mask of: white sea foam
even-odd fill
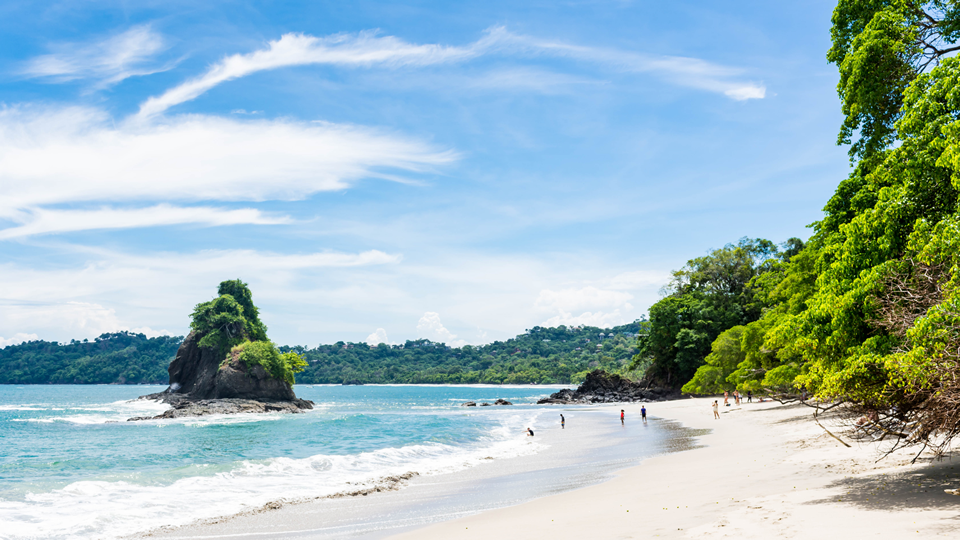
[[[0,406],[0,410],[23,411],[49,411],[55,414],[51,416],[40,416],[32,418],[23,418],[11,419],[16,422],[51,423],[60,422],[84,425],[123,422],[134,416],[155,416],[170,408],[170,406],[161,402],[145,400],[133,400],[108,403],[91,404],[86,406],[60,407],[49,408],[33,406]],[[78,414],[63,415],[61,411],[73,411]]]
[[[517,435],[523,427],[534,424],[539,412],[526,410],[516,414],[499,416],[499,423],[481,441],[465,446],[425,444],[383,449],[351,455],[318,455],[302,459],[278,458],[259,461],[240,461],[228,471],[184,478],[167,485],[138,485],[130,482],[80,481],[50,492],[29,494],[24,501],[0,501],[0,539],[43,539],[115,538],[162,526],[179,525],[203,519],[232,514],[257,508],[276,500],[302,500],[371,487],[382,477],[414,472],[424,475],[452,472],[473,466],[491,458],[508,458],[534,453],[543,448],[542,443]]]

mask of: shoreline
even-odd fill
[[[850,440],[820,417],[826,426],[852,446],[846,448],[813,422],[810,407],[766,402],[721,408],[721,420],[714,420],[710,406],[714,398],[694,398],[646,404],[651,423],[678,426],[693,443],[691,448],[664,448],[654,456],[626,461],[590,479],[573,479],[575,469],[554,469],[554,473],[572,475],[569,483],[530,500],[504,498],[493,505],[438,506],[438,497],[446,500],[473,492],[497,492],[511,476],[527,474],[536,457],[513,458],[500,465],[508,471],[484,477],[485,464],[452,475],[461,478],[454,489],[435,491],[441,477],[419,477],[398,491],[363,497],[294,505],[253,515],[227,517],[218,523],[194,524],[144,535],[165,538],[389,538],[397,540],[495,537],[525,539],[576,535],[587,538],[797,538],[812,534],[827,538],[956,537],[960,532],[960,498],[942,491],[960,486],[960,462],[947,457],[937,463],[928,454],[910,464],[918,449],[900,450],[877,462],[877,446]],[[609,415],[626,408],[628,424],[640,424],[638,402],[576,409],[558,405],[548,410],[567,414],[582,415]],[[345,518],[338,524],[323,515],[332,511],[368,521],[360,528]],[[420,505],[435,509],[426,521],[402,510]],[[557,435],[558,427],[537,430],[537,437]],[[592,431],[588,437],[607,437],[611,431]]]
[[[876,447],[846,439],[852,448],[845,448],[812,421],[810,407],[770,402],[723,408],[720,420],[714,420],[709,406],[714,397],[647,404],[651,415],[671,418],[690,428],[711,429],[698,439],[703,445],[691,450],[657,456],[620,471],[606,482],[516,505],[440,523],[389,537],[394,540],[468,538],[555,538],[561,535],[586,538],[724,538],[755,539],[812,537],[831,538],[956,537],[960,532],[960,498],[942,491],[960,486],[960,460],[953,462],[949,456],[937,462],[927,455],[910,464],[918,449],[900,450],[879,461]]]
[[[524,409],[540,417],[533,425],[537,435],[529,438],[517,433],[519,440],[537,450],[514,457],[495,459],[453,472],[413,476],[397,491],[372,493],[368,496],[302,501],[284,501],[267,511],[246,512],[169,528],[154,529],[132,537],[192,539],[217,538],[269,539],[278,538],[382,538],[405,531],[415,531],[429,524],[528,501],[604,482],[626,466],[637,464],[645,457],[684,449],[695,443],[696,433],[668,420],[652,421],[646,425],[639,423],[639,412],[634,425],[620,426],[619,405],[521,406],[513,410],[518,413]],[[557,416],[562,412],[567,418],[566,430],[561,429]],[[515,414],[510,407],[502,410],[502,414]]]

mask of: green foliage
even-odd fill
[[[552,384],[581,382],[588,372],[597,368],[628,375],[627,364],[635,352],[636,336],[648,323],[637,322],[608,329],[592,327],[536,327],[515,338],[484,345],[453,348],[427,340],[408,341],[400,345],[381,344],[371,347],[364,343],[338,343],[331,345],[321,345],[314,349],[280,347],[280,351],[292,351],[302,353],[309,364],[297,378],[300,383],[340,383],[346,381],[366,383],[485,384],[524,384],[533,383]]]
[[[0,348],[0,384],[166,384],[169,378],[167,368],[183,338],[163,336],[149,339],[142,334],[121,332],[103,334],[93,341],[73,341],[62,345],[55,342],[35,341]]]
[[[960,34],[960,14],[956,0],[840,0],[833,14],[831,32],[832,44],[826,59],[838,66],[840,74],[838,89],[845,118],[840,130],[838,144],[852,144],[850,151],[851,159],[869,159],[893,143],[898,138],[895,123],[902,113],[903,94],[916,77],[956,49],[953,45]],[[852,142],[854,133],[859,134],[858,141]]]
[[[303,371],[307,364],[301,355],[296,352],[281,353],[273,343],[266,341],[245,341],[231,349],[231,354],[235,356],[249,368],[258,365],[262,366],[271,377],[284,381],[291,385],[295,384],[295,374]]]
[[[775,286],[762,281],[764,274],[781,270],[782,258],[796,255],[803,244],[799,239],[791,239],[784,245],[785,250],[782,255],[775,244],[767,240],[743,238],[736,244],[730,244],[705,256],[690,260],[685,267],[673,273],[673,280],[667,289],[668,295],[650,307],[650,331],[638,341],[639,351],[632,364],[635,369],[645,362],[650,364],[646,375],[668,385],[676,385],[692,378],[711,350],[711,344],[725,330],[757,320],[766,302],[766,288]]]
[[[238,350],[238,354],[251,345],[260,351],[253,356],[271,374],[289,382],[296,375],[297,382],[310,384],[355,381],[365,383],[476,383],[493,384],[579,383],[590,370],[598,368],[630,376],[626,365],[635,352],[635,337],[647,324],[636,322],[611,329],[591,327],[534,328],[515,338],[486,345],[452,348],[425,340],[409,341],[402,345],[379,345],[371,347],[364,343],[339,343],[312,348],[280,346],[276,348],[268,342],[254,342]],[[143,334],[103,334],[96,342],[63,344],[37,341],[0,349],[0,384],[139,383],[164,384],[168,382],[167,368],[183,338],[162,337],[147,339]]]
[[[238,279],[236,280],[229,280],[221,282],[218,288],[218,295],[222,296],[227,295],[231,297],[241,306],[243,316],[245,320],[245,329],[247,337],[252,341],[265,341],[268,339],[266,334],[267,328],[259,319],[259,309],[253,304],[252,297],[252,293],[248,287],[247,284]]]
[[[741,347],[741,340],[746,329],[744,326],[736,326],[721,333],[711,345],[711,352],[705,359],[705,364],[698,368],[693,378],[682,387],[682,392],[694,394],[712,394],[736,389],[736,384],[728,380],[746,358]]]
[[[196,306],[192,315],[191,327],[200,337],[199,346],[225,351],[244,340],[246,320],[244,319],[242,306],[230,295],[222,295],[208,302],[201,303]]]

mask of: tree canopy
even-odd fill
[[[678,386],[691,379],[711,350],[711,344],[725,330],[757,320],[764,305],[754,281],[761,275],[777,268],[777,262],[796,252],[803,243],[798,239],[792,239],[785,243],[783,253],[770,240],[742,238],[737,244],[729,244],[706,255],[689,260],[683,268],[674,272],[672,281],[665,289],[666,296],[649,309],[650,327],[649,333],[640,336],[633,366],[648,365],[647,376],[664,384]]]
[[[684,390],[700,392],[730,387],[773,390],[808,389],[822,400],[844,403],[880,423],[885,432],[900,436],[902,441],[944,448],[960,431],[960,200],[960,59],[950,56],[960,35],[960,6],[954,1],[841,0],[834,13],[830,59],[840,71],[838,91],[844,116],[839,142],[850,145],[854,168],[825,206],[823,219],[813,224],[814,234],[802,250],[755,278],[751,285],[764,308],[761,318],[718,338],[707,362]],[[740,340],[739,356],[734,342]]]
[[[198,345],[213,349],[225,358],[232,354],[249,367],[258,363],[274,378],[283,380],[292,385],[295,381],[295,373],[302,372],[306,364],[302,357],[296,353],[280,353],[275,345],[266,336],[267,327],[259,320],[259,309],[253,304],[252,293],[247,284],[238,279],[221,282],[218,288],[218,298],[197,304],[192,314],[191,327],[199,338]]]

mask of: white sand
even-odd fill
[[[703,448],[652,458],[604,483],[417,529],[392,538],[416,540],[470,538],[525,539],[548,538],[609,539],[632,538],[736,538],[740,539],[813,538],[960,538],[960,497],[945,494],[942,489],[960,487],[960,460],[934,462],[922,458],[914,465],[908,464],[917,450],[899,452],[876,463],[879,457],[876,446],[849,441],[853,448],[843,447],[813,422],[810,408],[767,403],[721,408],[721,419],[714,421],[708,398],[649,404],[650,415],[678,420],[688,427],[713,429],[711,433],[700,438]],[[637,421],[639,405],[628,405],[630,419]]]

